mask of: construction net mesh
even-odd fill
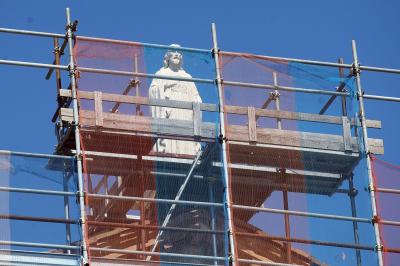
[[[400,214],[398,208],[400,201],[400,166],[389,163],[380,159],[375,156],[371,156],[376,199],[377,205],[377,221],[379,225],[381,241],[383,248],[385,265],[397,265],[400,258]]]
[[[170,47],[78,37],[74,53],[79,72],[78,87],[80,130],[84,160],[84,175],[86,195],[86,228],[90,259],[93,266],[115,262],[140,264],[209,265],[228,265],[231,254],[240,266],[261,263],[289,263],[301,265],[366,265],[377,260],[368,185],[363,154],[354,81],[350,69],[314,66],[246,54],[219,52],[223,84],[222,96],[226,136],[220,136],[219,95],[215,83],[216,71],[214,59],[210,52],[184,48],[174,45]],[[374,153],[382,153],[382,141],[369,139]],[[231,222],[233,246],[228,245],[228,229]],[[347,92],[333,96],[316,90]],[[369,121],[367,126],[379,128],[379,121]],[[221,141],[226,141],[227,151],[222,149]],[[225,192],[228,188],[231,194],[227,201]],[[232,211],[227,214],[227,203]],[[224,166],[224,154],[228,162]],[[225,167],[229,176],[224,176]]]
[[[222,173],[221,150],[218,140],[219,123],[216,105],[218,101],[217,92],[212,80],[215,75],[213,60],[209,53],[185,50],[173,45],[170,49],[125,42],[119,43],[78,38],[75,53],[79,72],[78,91],[82,146],[84,157],[84,175],[86,190],[87,241],[92,265],[100,265],[118,261],[140,265],[155,264],[223,265],[227,263],[227,227],[224,206],[224,181]],[[193,76],[200,79],[210,79],[206,81],[179,81],[172,78],[189,79]],[[108,74],[96,73],[92,68],[112,71]]]
[[[0,154],[0,242],[1,251],[0,260],[0,265],[8,265],[16,255],[10,251],[16,250],[30,254],[40,253],[44,257],[36,259],[38,263],[45,263],[46,254],[54,255],[61,254],[73,254],[80,255],[80,249],[81,235],[79,223],[79,209],[75,199],[75,194],[77,190],[77,180],[73,158],[45,157],[37,155],[19,155],[5,152]],[[70,194],[58,194],[66,192]]]
[[[330,68],[283,61],[247,54],[221,52],[221,66],[224,89],[223,93],[226,117],[226,134],[228,139],[229,185],[232,195],[233,236],[235,240],[236,258],[241,265],[251,265],[257,261],[281,263],[292,263],[298,265],[359,265],[378,260],[374,251],[375,243],[373,229],[370,220],[371,215],[369,194],[365,189],[368,184],[368,177],[363,170],[364,159],[360,161],[359,136],[354,80],[349,69]],[[333,100],[331,95],[293,91],[293,88],[350,92],[347,96],[338,96]],[[332,102],[328,108],[323,108],[327,102]],[[359,218],[364,218],[362,222],[355,222]]]

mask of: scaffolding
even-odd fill
[[[400,217],[385,218],[383,204],[375,194],[399,195],[400,187],[378,186],[380,177],[378,156],[384,153],[383,139],[368,138],[368,129],[381,130],[382,121],[366,119],[364,101],[400,102],[398,97],[365,94],[361,82],[361,71],[400,74],[400,70],[359,65],[356,42],[352,40],[353,62],[346,65],[342,58],[336,63],[248,54],[219,50],[216,28],[212,23],[212,50],[80,36],[76,34],[78,21],[72,22],[68,8],[66,34],[0,28],[1,33],[29,35],[52,38],[54,46],[53,64],[0,60],[0,64],[48,69],[47,80],[55,74],[58,107],[53,116],[58,144],[54,155],[0,151],[1,193],[3,203],[0,224],[5,238],[0,240],[0,264],[21,265],[326,265],[333,264],[327,253],[338,253],[336,259],[345,265],[392,265],[400,252],[399,242],[381,234],[387,226],[399,235]],[[148,93],[149,83],[156,80],[164,84],[164,89],[182,84],[187,87],[196,84],[203,101],[197,102],[151,97]],[[13,214],[12,201],[17,199],[12,195],[28,195],[27,202],[41,195],[47,201],[60,202],[61,209],[45,212],[45,216]],[[62,236],[45,237],[43,241],[27,240],[10,232],[36,223],[63,225]],[[194,76],[180,76],[154,74],[164,55],[172,51],[183,54],[188,71]],[[155,147],[161,140],[172,145],[195,142],[200,148],[194,153],[159,151]],[[163,108],[169,112],[183,110],[191,114],[191,120],[154,116],[151,108]],[[24,180],[14,183],[22,173],[50,180],[46,187],[24,186]],[[61,58],[67,48],[68,65],[61,64]],[[49,218],[46,213],[60,213],[64,216]],[[32,205],[32,212],[36,212],[38,205]],[[394,169],[393,178],[400,177]],[[59,242],[49,244],[54,238]]]

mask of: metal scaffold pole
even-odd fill
[[[74,61],[73,50],[73,33],[70,15],[70,10],[69,8],[66,9],[67,25],[67,33],[69,53],[69,70],[71,86],[72,100],[75,131],[76,158],[77,163],[78,185],[79,193],[78,193],[80,209],[80,215],[82,238],[81,242],[82,256],[82,265],[88,265],[88,254],[86,244],[86,222],[85,209],[83,180],[82,167],[82,154],[80,144],[79,122],[78,111],[78,105],[76,87],[76,69]]]
[[[215,23],[212,23],[213,54],[215,62],[216,72],[216,83],[218,91],[219,105],[220,132],[221,137],[222,153],[223,166],[224,182],[226,187],[225,192],[225,197],[227,212],[228,227],[229,240],[231,255],[231,261],[233,266],[237,265],[236,264],[236,253],[234,240],[233,235],[233,224],[231,208],[231,193],[229,184],[228,163],[226,143],[226,139],[224,111],[224,105],[222,87],[222,83],[220,66],[219,57],[219,52],[217,40],[217,36]]]
[[[383,266],[383,259],[382,250],[383,248],[381,244],[379,226],[377,222],[378,217],[377,210],[376,200],[375,196],[373,174],[372,176],[371,160],[369,154],[369,150],[367,129],[363,98],[363,92],[361,84],[360,73],[360,66],[358,61],[358,57],[356,48],[356,44],[355,40],[352,40],[353,61],[353,69],[356,80],[358,98],[359,108],[359,115],[361,123],[362,129],[364,150],[366,158],[367,167],[369,183],[369,188],[371,203],[373,219],[373,224],[375,233],[376,243],[376,251],[378,256],[378,260],[379,266]]]

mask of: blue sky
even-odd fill
[[[344,57],[347,63],[352,62],[351,47],[351,39],[357,40],[360,60],[361,64],[400,68],[398,49],[400,42],[397,26],[400,22],[398,1],[275,1],[203,1],[199,2],[179,1],[119,1],[115,2],[103,1],[1,1],[0,27],[5,27],[64,33],[65,23],[65,7],[71,7],[72,18],[80,20],[78,34],[83,35],[165,44],[178,43],[184,46],[211,49],[210,23],[216,22],[220,47],[229,51],[242,51],[260,54],[321,60],[336,61],[338,57]],[[0,86],[4,89],[0,102],[0,110],[3,115],[3,129],[0,133],[3,149],[20,150],[40,152],[51,152],[55,139],[50,121],[55,105],[55,94],[54,81],[44,81],[45,70],[13,67],[1,65]],[[52,62],[52,41],[45,38],[37,38],[0,34],[0,58],[41,62]],[[389,95],[398,95],[395,83],[399,79],[390,75],[376,75],[364,74],[363,84],[367,93],[377,93]],[[372,110],[367,109],[367,115],[373,118],[380,118],[375,110],[381,110],[382,103],[374,104]],[[383,125],[386,136],[395,136],[395,128],[385,120]],[[385,117],[396,118],[393,103],[385,112]],[[391,157],[395,160],[395,154],[389,150]]]
[[[336,61],[339,56],[345,57],[345,62],[351,63],[351,39],[357,40],[359,57],[361,64],[400,68],[398,48],[400,44],[400,38],[398,32],[400,4],[396,1],[253,1],[249,2],[239,1],[119,1],[115,2],[103,1],[1,1],[0,2],[0,27],[18,28],[63,33],[65,25],[65,7],[70,6],[73,19],[80,20],[78,34],[84,35],[164,44],[179,43],[184,46],[211,49],[210,23],[216,22],[220,48],[230,51],[242,51],[260,54],[321,60]],[[55,139],[50,121],[55,105],[55,92],[54,81],[44,81],[45,70],[0,66],[0,85],[3,89],[0,105],[0,111],[3,115],[3,129],[0,133],[2,141],[1,148],[5,149],[41,152],[51,152]],[[0,34],[0,58],[42,62],[52,62],[52,41],[44,38],[37,38]],[[396,95],[395,77],[384,75],[385,80],[372,75],[362,80],[367,93],[384,93],[388,95]],[[390,108],[386,114],[395,119],[390,113]],[[388,123],[383,124],[387,129]]]
[[[78,34],[83,35],[164,44],[178,43],[184,46],[209,49],[212,47],[211,36],[211,22],[216,22],[220,47],[225,50],[278,56],[331,61],[337,61],[338,57],[344,57],[346,63],[352,63],[351,39],[357,40],[359,60],[362,65],[381,66],[400,69],[400,36],[398,26],[400,22],[400,3],[394,0],[390,1],[291,1],[287,0],[275,1],[105,1],[12,1],[0,0],[0,27],[14,28],[63,33],[65,25],[65,7],[71,7],[72,19],[79,19]],[[0,85],[2,92],[0,99],[0,109],[3,125],[0,134],[0,149],[47,153],[52,153],[56,140],[51,119],[56,106],[56,93],[54,80],[44,81],[46,70],[23,68],[0,65]],[[0,59],[18,60],[50,63],[53,59],[51,39],[34,37],[16,36],[0,33]],[[367,102],[367,116],[372,119],[380,119],[383,123],[383,130],[371,130],[369,135],[385,139],[385,160],[400,164],[400,158],[397,154],[399,143],[397,139],[399,129],[398,120],[400,104],[376,102]],[[362,81],[367,94],[380,94],[399,97],[400,77],[383,74],[377,75],[363,72]]]

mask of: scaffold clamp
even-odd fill
[[[272,100],[276,100],[279,99],[280,95],[279,91],[275,90],[275,91],[270,92],[270,96]]]
[[[221,134],[218,136],[218,139],[220,143],[226,142],[229,140]]]
[[[211,51],[212,57],[214,57],[216,53],[217,55],[220,51],[219,47],[216,52],[214,47],[213,49],[212,47]]]
[[[352,75],[355,76],[359,75],[361,72],[360,68],[360,64],[358,62],[357,65],[354,63],[352,65]]]
[[[77,26],[79,22],[78,20],[74,20],[74,22],[66,25],[66,30],[71,29],[72,33],[73,32],[77,31]]]
[[[354,188],[353,188],[349,190],[348,195],[352,197],[353,197],[357,196],[358,192],[358,190]]]
[[[375,191],[375,186],[374,186],[371,184],[369,184],[368,187],[368,191],[370,192]]]
[[[379,223],[380,219],[381,220],[379,216],[378,215],[374,215],[371,220],[372,224]]]
[[[375,244],[374,249],[376,252],[383,251],[384,248],[382,244],[378,245],[376,245]]]

